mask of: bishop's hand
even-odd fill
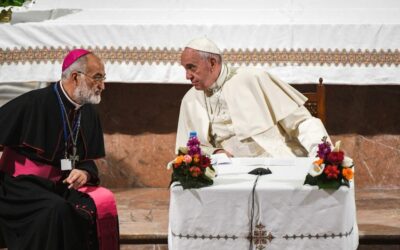
[[[89,180],[90,175],[89,174],[87,171],[78,169],[73,169],[70,173],[68,177],[62,182],[70,185],[68,187],[70,190],[71,188],[78,189],[86,184]]]

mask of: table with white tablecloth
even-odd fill
[[[237,158],[230,164],[217,165],[218,175],[213,185],[205,188],[183,190],[181,186],[175,184],[171,189],[169,224],[169,250],[176,250],[198,249],[216,250],[249,249],[252,240],[252,249],[316,249],[356,249],[358,245],[358,230],[356,220],[356,213],[354,191],[354,184],[350,188],[342,186],[339,190],[321,190],[314,186],[303,185],[304,179],[312,162],[311,158],[281,159],[258,158],[258,164],[249,164],[246,159]],[[257,176],[246,174],[251,170],[257,167],[269,168],[273,174],[259,176],[253,197],[252,190]],[[250,231],[251,223],[253,229]]]

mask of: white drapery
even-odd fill
[[[265,158],[264,165],[268,165],[273,174],[261,176],[258,182],[255,195],[253,223],[254,228],[253,237],[253,249],[266,249],[270,250],[287,249],[357,249],[358,243],[358,229],[356,221],[354,186],[350,188],[342,187],[335,191],[320,190],[316,187],[303,186],[304,179],[313,159],[305,158],[298,158],[287,160]],[[183,190],[178,186],[171,188],[169,219],[169,250],[194,249],[205,250],[216,249],[220,250],[249,249],[249,238],[252,203],[252,189],[256,176],[245,174],[258,166],[241,166],[239,162],[219,169],[219,174],[213,186],[200,189]],[[251,160],[260,162],[261,158],[254,158]]]
[[[186,83],[184,72],[179,63],[181,50],[188,41],[195,37],[206,36],[215,41],[223,51],[225,60],[231,64],[262,67],[289,83],[303,83],[316,82],[319,77],[323,77],[326,83],[371,84],[400,84],[400,15],[400,4],[395,0],[319,1],[315,0],[295,1],[250,1],[239,0],[217,3],[213,1],[164,1],[160,0],[118,1],[39,0],[28,9],[17,9],[10,24],[0,24],[0,82],[53,81],[60,79],[61,60],[69,49],[80,47],[96,50],[105,61],[108,81],[148,83]]]

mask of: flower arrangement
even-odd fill
[[[0,0],[0,7],[17,6],[21,6],[28,0]]]
[[[304,184],[316,185],[320,188],[325,189],[337,189],[343,185],[350,187],[350,182],[354,176],[354,167],[353,160],[345,155],[343,151],[340,150],[340,141],[336,142],[335,147],[332,149],[329,141],[327,141],[327,137],[324,137],[321,144],[318,145],[318,149],[317,156],[305,180]]]
[[[173,169],[170,185],[174,182],[178,182],[182,185],[183,189],[195,188],[199,188],[209,186],[213,184],[213,179],[215,176],[215,171],[212,166],[211,161],[209,157],[201,153],[200,143],[196,135],[192,132],[186,147],[180,147],[179,149],[178,156],[172,161],[167,164],[167,169]]]
[[[0,0],[0,23],[10,22],[11,21],[12,13],[12,8],[15,7],[20,7],[25,6],[26,8],[29,4],[34,2],[34,0]]]

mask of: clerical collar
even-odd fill
[[[222,64],[220,74],[216,81],[216,82],[213,83],[210,88],[206,89],[205,92],[207,96],[210,96],[219,91],[227,79],[228,73],[228,67],[224,64]]]
[[[76,111],[77,110],[83,105],[81,105],[73,101],[68,95],[64,89],[62,82],[60,80],[59,85],[60,83],[60,87],[64,95],[70,103],[74,105]]]

